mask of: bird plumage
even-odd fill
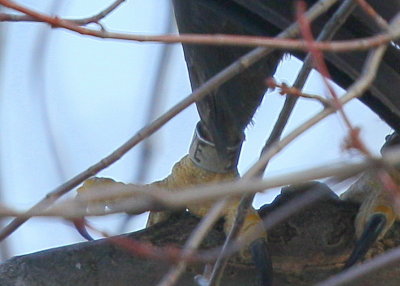
[[[274,73],[282,55],[282,50],[267,56],[215,90],[211,91],[206,97],[196,103],[200,117],[199,127],[201,135],[214,144],[219,156],[227,156],[229,147],[240,146],[244,138],[244,130],[251,120],[264,95],[267,88],[265,80]],[[294,18],[293,0],[173,0],[176,19],[180,33],[252,35],[274,36],[291,24]],[[398,94],[400,87],[400,53],[397,45],[389,45],[372,86],[360,99],[397,131],[400,132],[400,98]],[[205,45],[184,44],[183,47],[192,87],[194,90],[250,50],[249,48]],[[372,227],[377,226],[385,232],[397,216],[389,212],[383,211],[384,207],[391,207],[390,199],[376,173],[368,172],[349,191],[343,198],[355,199],[360,195],[361,210],[355,225],[360,237],[371,215],[385,216],[383,220],[372,220]],[[173,191],[200,184],[234,179],[237,174],[235,165],[227,172],[210,171],[200,165],[196,165],[190,155],[184,157],[174,167],[170,176],[154,185]],[[368,52],[352,52],[339,54],[325,53],[328,65],[333,81],[345,88],[352,84],[362,72],[363,63]],[[359,8],[354,12],[333,39],[353,39],[373,36],[383,29]],[[400,0],[370,0],[369,3],[389,22],[400,9]],[[225,210],[226,230],[232,225],[236,212],[238,201],[234,200]],[[245,219],[243,230],[258,227],[260,219],[253,208]],[[312,23],[313,32],[318,33],[336,9],[332,9]],[[195,214],[204,215],[208,210],[208,205],[204,206],[188,206]],[[159,214],[152,213],[150,223],[155,223],[165,219],[169,212]],[[305,57],[305,52],[293,52],[295,56],[301,58]],[[80,188],[80,192],[87,192],[89,183]],[[309,5],[316,4],[317,0],[306,0]]]
[[[281,53],[277,52],[262,60],[218,88],[196,104],[201,120],[201,128],[207,138],[215,143],[217,148],[222,154],[227,146],[234,146],[244,140],[244,130],[251,120],[267,89],[266,78],[272,76],[280,59]],[[229,1],[191,0],[174,0],[175,15],[180,33],[215,34],[221,33],[228,34],[254,34],[261,33],[263,29],[267,29],[268,25],[264,27],[261,21],[257,23],[256,19]],[[183,44],[183,47],[193,90],[252,49],[237,47],[198,45]]]
[[[274,36],[280,31],[289,26],[295,19],[294,8],[295,1],[290,0],[260,1],[236,0],[174,0],[174,5],[178,26],[181,33],[257,35],[262,36]],[[264,79],[273,74],[282,53],[276,53],[269,56],[222,86],[197,103],[198,110],[204,128],[210,140],[219,145],[235,144],[239,140],[243,140],[243,131],[251,119],[266,90]],[[398,132],[400,130],[400,97],[396,94],[400,87],[400,51],[395,45],[389,45],[374,82],[370,89],[360,99]],[[249,50],[246,48],[193,45],[183,44],[184,50],[193,89],[198,87],[207,80]],[[325,53],[329,68],[333,81],[345,88],[352,84],[362,72],[363,63],[367,56],[367,52],[338,53]],[[378,24],[359,7],[335,35],[334,39],[353,39],[371,36],[382,31]],[[373,0],[368,2],[389,22],[400,9],[400,1],[394,0],[383,1]],[[330,11],[317,19],[312,25],[314,33],[318,33],[338,6],[334,6]],[[303,58],[306,53],[294,52],[295,57]],[[318,1],[308,0],[306,4],[311,5]]]

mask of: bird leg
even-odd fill
[[[187,188],[200,185],[230,181],[237,179],[239,175],[235,169],[225,173],[218,173],[206,170],[196,165],[187,154],[178,162],[173,166],[171,174],[161,181],[154,182],[148,186],[155,187],[173,192],[178,192]],[[95,193],[98,188],[114,190],[126,186],[125,184],[106,178],[93,178],[86,181],[78,190],[79,195],[87,194],[89,192]],[[239,204],[240,197],[233,197],[229,199],[228,206],[223,210],[222,217],[225,219],[224,228],[225,233],[228,233],[234,221],[238,204]],[[244,233],[256,227],[260,227],[261,219],[252,207],[246,216],[245,222],[240,233]],[[201,204],[195,203],[186,206],[189,211],[196,216],[204,217],[214,202]],[[151,212],[147,224],[149,226],[166,220],[171,215],[173,211],[163,211],[161,212]],[[120,199],[126,198],[126,195],[120,193],[114,196],[110,193],[110,199],[100,202],[105,206],[109,206]],[[77,230],[81,233],[84,233],[82,223]],[[243,259],[249,261],[248,255],[244,255]],[[99,205],[99,201],[93,201],[94,205]],[[87,234],[83,236],[87,239]],[[89,203],[88,208],[92,205]]]

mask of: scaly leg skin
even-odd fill
[[[203,184],[217,182],[229,181],[233,180],[238,176],[236,171],[232,171],[225,173],[214,173],[198,167],[194,164],[188,156],[186,156],[174,165],[171,174],[164,179],[153,183],[156,186],[171,191],[175,191]],[[147,225],[148,226],[161,222],[168,218],[170,213],[166,212],[151,212]],[[206,214],[211,205],[207,204],[197,205],[199,204],[187,205],[190,212],[201,217]]]
[[[393,224],[395,220],[399,218],[395,211],[393,196],[385,187],[384,183],[379,176],[379,170],[369,170],[362,175],[341,197],[341,199],[361,204],[355,220],[355,225],[356,235],[358,239],[351,255],[344,267],[345,269],[352,266],[363,258],[369,249],[375,242],[383,237]],[[400,177],[395,169],[390,175],[392,180],[398,185]]]
[[[163,180],[152,183],[148,186],[154,186],[174,192],[178,192],[183,189],[204,184],[235,180],[238,176],[236,169],[225,173],[218,173],[206,170],[195,165],[189,157],[185,156],[178,162],[174,166],[170,175]],[[96,192],[96,188],[100,187],[105,188],[107,187],[115,189],[125,185],[122,183],[113,181],[112,179],[98,178],[94,178],[87,180],[78,190],[78,194],[82,194],[90,192]],[[240,198],[232,198],[222,214],[225,220],[224,227],[225,233],[228,233],[234,221]],[[251,230],[255,227],[262,227],[261,220],[256,210],[252,208],[246,217],[240,233],[242,234]],[[212,205],[212,202],[203,204],[190,204],[187,207],[192,214],[202,217],[206,214]],[[171,212],[166,211],[162,212],[151,212],[147,223],[147,227],[166,220],[171,214]],[[248,250],[240,252],[240,259],[244,262],[249,262],[251,259]],[[113,200],[118,200],[118,197],[113,197]],[[265,232],[263,232],[262,237],[265,238]],[[106,205],[110,202],[102,202]]]

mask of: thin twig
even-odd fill
[[[168,69],[171,59],[172,46],[168,45],[164,45],[161,51],[156,70],[156,74],[149,97],[149,106],[146,115],[144,125],[148,125],[155,119],[161,108],[162,100],[162,95],[164,91],[165,83],[168,73]],[[150,137],[142,143],[138,163],[140,167],[135,177],[134,182],[141,183],[145,181],[149,168],[151,165],[152,153],[154,142]],[[173,16],[171,6],[168,10],[167,20],[165,24],[165,33],[167,34],[172,32],[174,28]]]
[[[364,0],[355,0],[358,4],[366,13],[368,15],[375,21],[382,30],[386,30],[389,26],[388,22],[380,15],[376,12],[376,11],[369,3]]]
[[[313,60],[316,69],[318,70],[322,77],[322,81],[323,81],[333,100],[333,103],[348,129],[350,137],[349,142],[354,143],[350,147],[355,148],[366,156],[370,156],[371,154],[365,145],[362,141],[359,136],[359,132],[353,126],[349,118],[345,112],[333,87],[331,83],[327,80],[332,78],[331,77],[325,60],[322,51],[314,49],[311,45],[315,42],[312,34],[310,22],[304,17],[304,13],[306,8],[306,5],[304,1],[297,1],[297,17],[300,24],[303,37],[306,41],[306,42],[310,47],[310,54]],[[351,1],[348,5],[353,4]]]
[[[11,257],[11,253],[10,242],[8,241],[2,241],[4,242],[0,242],[0,261],[4,261],[9,258]],[[0,202],[4,202],[4,181],[3,170],[2,165],[0,165]],[[5,28],[4,26],[0,26],[0,41],[5,44],[4,37]],[[4,60],[5,52],[4,54],[5,46],[4,44],[0,46],[0,58]],[[4,139],[6,135],[5,135],[4,132],[0,133],[0,140],[2,143]],[[5,221],[1,217],[0,220],[0,229],[5,225]],[[4,158],[4,149],[0,149],[0,158]],[[4,117],[0,117],[0,125],[3,126],[3,121]],[[4,93],[0,95],[0,100],[3,100]],[[3,64],[0,70],[2,72],[3,72],[4,66]],[[1,8],[0,6],[0,10],[4,10]]]
[[[262,153],[265,153],[268,148],[280,138],[292,112],[296,104],[298,98],[288,95],[286,98],[284,105],[275,124],[271,133],[262,150]],[[334,15],[330,19],[326,24],[316,40],[319,42],[326,40],[331,40],[333,36],[337,31],[344,23],[353,9],[349,3],[341,5]],[[301,69],[293,85],[293,87],[301,90],[304,86],[308,77],[308,76],[312,69],[311,55],[308,53],[305,58]],[[265,166],[262,172],[263,174],[265,171]]]
[[[149,97],[149,106],[146,115],[144,126],[148,125],[155,119],[161,108],[162,104],[162,100],[165,84],[167,77],[171,61],[172,49],[171,45],[163,45],[157,65],[156,74]],[[137,166],[139,166],[132,182],[141,183],[145,182],[149,172],[155,149],[155,142],[157,141],[150,137],[142,142],[139,149],[138,160]],[[172,7],[168,6],[168,13],[165,25],[165,33],[171,33],[174,29],[174,25]],[[119,232],[123,232],[128,224],[132,217],[131,215],[126,215],[119,228]]]
[[[119,33],[102,30],[95,30],[79,26],[72,22],[55,17],[52,17],[32,10],[7,0],[0,0],[0,4],[12,9],[19,11],[57,28],[63,28],[83,35],[106,39],[112,39],[142,42],[180,43],[206,45],[223,45],[253,47],[263,47],[276,48],[288,50],[299,50],[308,51],[310,46],[302,40],[279,39],[267,37],[230,35],[204,35],[192,34],[170,35],[157,35],[153,36],[147,35],[135,35],[124,33]],[[392,26],[388,32],[374,36],[353,40],[339,41],[317,42],[311,45],[314,49],[333,52],[344,52],[360,50],[368,50],[372,47],[376,47],[390,42],[400,37],[400,27]]]
[[[103,10],[92,16],[86,18],[78,19],[63,19],[63,20],[71,22],[77,25],[83,26],[92,23],[97,23],[103,19],[107,16],[112,12],[126,0],[117,0],[113,2],[113,3]],[[43,21],[33,16],[24,14],[25,15],[20,15],[4,13],[0,13],[0,22],[43,22]]]
[[[302,92],[300,88],[298,88],[294,85],[290,86],[285,83],[278,83],[272,78],[268,78],[267,83],[268,87],[273,89],[278,88],[280,89],[279,94],[282,95],[286,95],[286,98],[293,98],[297,101],[298,98],[302,98],[315,100],[322,104],[323,107],[327,107],[331,105],[330,101],[323,97],[315,94],[311,94]],[[282,124],[277,120],[271,133],[272,134],[278,133],[274,137],[276,136],[280,137],[287,122],[285,122]],[[287,110],[284,105],[281,112],[285,112],[289,117],[293,109]],[[303,63],[303,67],[309,67],[310,72],[312,68],[308,62],[304,61]],[[271,135],[267,141],[268,142],[270,141]],[[276,141],[276,139],[273,140]]]
[[[37,102],[39,109],[37,113],[41,120],[43,125],[45,141],[51,158],[54,163],[54,170],[55,176],[59,183],[67,179],[65,167],[63,163],[57,142],[55,133],[52,127],[46,84],[45,68],[46,56],[51,38],[50,28],[46,27],[42,27],[39,31],[38,36],[37,36],[33,45],[31,69],[30,83],[32,92],[32,101]],[[60,4],[63,2],[54,1],[50,9],[50,13],[55,14],[61,8]]]
[[[75,24],[80,25],[86,25],[90,23],[97,23],[101,20],[107,16],[120,6],[122,3],[126,1],[127,0],[115,0],[113,3],[102,11],[101,11],[97,14],[91,17],[86,18],[82,19],[78,19],[72,20]]]

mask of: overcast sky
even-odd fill
[[[157,64],[162,48],[162,44],[129,42],[96,39],[35,23],[1,23],[2,37],[0,91],[0,137],[1,181],[2,196],[5,203],[19,209],[27,209],[64,181],[74,176],[106,156],[128,139],[144,125],[149,99],[157,72]],[[333,115],[299,138],[271,161],[267,176],[332,162],[356,156],[343,151],[341,147],[346,130],[338,116]],[[173,164],[186,154],[198,117],[196,109],[192,106],[180,114],[153,136],[154,155],[146,183],[167,176]],[[128,0],[102,22],[105,28],[112,31],[147,34],[159,34],[164,32],[169,12],[169,3],[165,0]],[[12,255],[21,254],[82,241],[68,222],[58,219],[32,219],[15,232],[8,240]],[[239,165],[240,171],[244,172],[255,162],[282,105],[284,98],[276,92],[268,92],[254,119],[254,124],[249,126]],[[191,92],[181,46],[173,45],[166,85],[161,90],[162,112]],[[362,128],[362,136],[370,149],[377,153],[390,129],[383,122],[359,102],[353,102],[345,107],[354,124]],[[17,2],[46,13],[56,8],[58,16],[76,18],[90,16],[110,4],[113,0],[81,1],[57,1],[60,7],[53,7],[53,0],[21,0]],[[116,163],[98,174],[126,182],[132,182],[139,167],[140,145]],[[321,104],[307,100],[300,100],[286,132],[296,127],[321,109]],[[281,64],[275,76],[277,80],[291,84],[302,63],[288,55]],[[90,219],[98,228],[116,234],[121,224],[121,216],[111,216],[103,219]],[[304,91],[321,95],[326,94],[318,74],[313,73]],[[277,191],[257,196],[255,205],[259,206],[271,200]],[[129,224],[127,231],[143,226],[145,219],[143,214]],[[54,152],[59,155],[60,165],[54,158]],[[53,139],[49,140],[48,131],[53,134]],[[51,140],[55,143],[55,151],[51,147]]]

